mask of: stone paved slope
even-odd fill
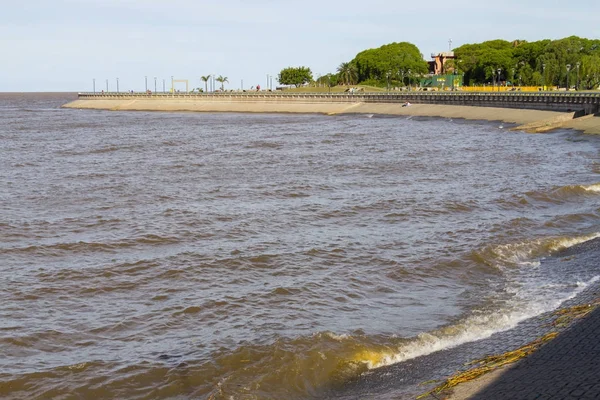
[[[591,314],[571,327],[530,356],[509,369],[490,385],[472,397],[474,399],[488,400],[499,399],[600,399],[600,308],[596,308]]]

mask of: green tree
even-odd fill
[[[586,55],[582,57],[580,69],[580,86],[584,89],[588,90],[592,89],[596,89],[600,84],[600,54],[594,54],[592,55]]]
[[[495,83],[498,78],[498,69],[500,69],[501,78],[504,79],[512,74],[512,70],[515,64],[513,54],[516,45],[518,46],[519,41],[511,42],[503,40],[494,40],[476,44],[468,44],[455,49],[455,54],[461,65],[461,69],[465,74],[465,84],[478,83]]]
[[[405,42],[387,44],[375,49],[368,49],[357,54],[350,64],[356,66],[357,74],[357,81],[361,82],[373,80],[377,81],[381,84],[386,84],[388,75],[392,77],[407,76],[409,69],[411,76],[425,74],[428,70],[428,66],[418,48],[413,44]]]
[[[216,81],[221,83],[221,91],[224,91],[224,83],[227,82],[228,82],[228,78],[221,75],[220,76],[216,78]]]
[[[290,67],[282,69],[278,75],[277,79],[281,84],[286,85],[293,85],[300,86],[306,83],[311,82],[313,78],[310,68],[302,66],[303,67]]]
[[[211,76],[212,75],[209,75],[205,76],[201,76],[201,80],[205,83],[205,92],[208,92],[207,87],[207,83]]]
[[[559,85],[565,85],[567,78],[567,65],[571,65],[569,76],[569,84],[577,84],[577,62],[580,66],[579,73],[580,86],[587,87],[592,79],[594,72],[589,72],[585,69],[594,69],[593,64],[588,57],[600,56],[600,40],[592,40],[573,36],[557,40],[543,40],[532,42],[517,40],[510,42],[502,40],[494,40],[476,44],[466,44],[454,50],[460,64],[460,70],[465,73],[465,82],[479,84],[486,82],[491,82],[494,76],[492,72],[500,68],[507,73],[502,75],[515,80],[521,77],[523,85],[537,85],[544,84],[548,86]]]
[[[349,62],[344,62],[339,65],[337,69],[338,75],[341,80],[342,84],[349,85],[354,84],[357,80],[357,69],[355,65]]]

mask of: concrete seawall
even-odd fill
[[[319,113],[331,115],[356,113],[456,118],[476,120],[501,121],[518,124],[520,129],[532,132],[544,132],[561,127],[581,130],[590,133],[600,134],[600,118],[593,115],[600,101],[600,94],[592,96],[566,97],[557,96],[550,98],[542,96],[530,97],[536,101],[529,101],[529,96],[507,95],[490,95],[483,97],[437,96],[418,94],[319,95],[243,94],[192,95],[186,94],[164,95],[126,94],[80,94],[79,99],[63,106],[67,108],[116,110],[127,111],[163,111],[218,112],[287,113]],[[411,107],[402,107],[405,101],[411,101]],[[491,104],[496,104],[501,107],[492,107]]]

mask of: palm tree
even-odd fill
[[[342,62],[337,69],[337,71],[342,80],[343,83],[347,85],[353,84],[357,78],[357,70],[355,65],[348,62]]]
[[[217,81],[221,83],[221,91],[224,91],[224,83],[227,82],[228,82],[228,78],[220,75],[216,80]]]
[[[207,83],[211,76],[212,75],[209,75],[205,76],[201,76],[201,80],[205,83],[205,92],[208,92],[207,87]]]

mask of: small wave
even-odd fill
[[[531,199],[542,202],[559,204],[573,198],[593,195],[600,193],[600,183],[587,185],[569,185],[556,188],[550,191],[535,191],[526,193],[526,196]]]
[[[597,193],[600,193],[600,183],[596,184],[594,184],[585,186],[581,186],[584,190]]]
[[[256,142],[252,142],[248,145],[244,147],[249,148],[255,148],[262,149],[260,148],[271,149],[279,149],[283,147],[282,143],[273,142],[261,141],[254,141]]]
[[[592,233],[592,234],[570,237],[552,237],[532,240],[516,243],[489,246],[478,252],[474,252],[473,257],[476,261],[481,262],[487,265],[498,267],[525,265],[535,265],[538,258],[550,255],[577,245],[600,237],[600,233]]]
[[[299,294],[302,290],[297,288],[291,288],[279,287],[275,289],[269,294],[272,296],[290,296]]]
[[[558,194],[562,197],[573,195],[578,195],[594,193],[600,193],[600,183],[595,184],[587,185],[573,185],[565,186],[555,190],[554,193]]]
[[[110,146],[108,147],[101,148],[99,149],[92,150],[88,153],[91,154],[100,154],[112,152],[120,150],[120,148],[116,146]]]
[[[113,253],[120,249],[135,247],[141,245],[150,245],[171,244],[180,241],[174,237],[161,236],[149,234],[136,238],[106,243],[92,242],[84,242],[84,241],[64,243],[57,243],[45,245],[35,245],[24,247],[17,247],[0,249],[0,254],[43,254],[49,256],[55,256],[63,254],[64,252],[77,253],[100,252],[106,252]]]

